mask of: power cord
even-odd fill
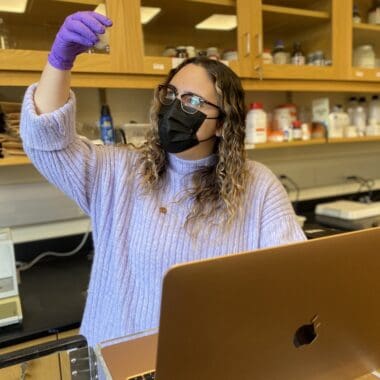
[[[71,251],[62,253],[49,251],[40,254],[31,261],[29,263],[17,261],[16,264],[18,271],[25,271],[29,269],[37,263],[42,259],[49,256],[58,257],[67,257],[72,256],[79,252],[83,247],[87,241],[88,238],[90,234],[90,222],[89,222],[87,230],[78,246]]]
[[[359,196],[363,188],[367,188],[368,192],[369,193],[365,196],[360,198],[360,201],[364,203],[370,203],[372,202],[373,194],[373,188],[375,184],[374,180],[370,178],[371,179],[366,179],[360,176],[352,175],[353,176],[348,176],[347,175],[346,180],[351,180],[356,182],[360,185],[357,193]]]

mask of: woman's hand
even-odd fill
[[[48,58],[50,64],[57,69],[62,70],[70,70],[77,55],[86,51],[97,43],[99,39],[98,34],[103,34],[106,27],[110,27],[112,25],[112,21],[106,17],[95,12],[87,11],[75,13],[67,17],[57,34]]]

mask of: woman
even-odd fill
[[[26,152],[44,176],[78,203],[91,218],[95,253],[81,333],[86,336],[90,345],[104,340],[145,330],[158,326],[162,278],[169,267],[175,264],[303,240],[304,236],[283,187],[269,169],[258,163],[246,161],[244,149],[244,94],[238,77],[225,64],[204,58],[192,58],[170,72],[165,82],[156,89],[151,109],[151,129],[146,145],[139,151],[120,146],[95,146],[90,141],[77,137],[75,130],[75,96],[70,90],[70,70],[77,55],[95,44],[98,37],[111,23],[107,18],[91,12],[81,12],[68,17],[58,33],[39,83],[31,86],[26,93],[23,106],[21,131]]]

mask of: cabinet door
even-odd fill
[[[141,0],[141,34],[137,37],[141,39],[141,45],[143,49],[144,65],[143,72],[150,74],[166,74],[171,68],[176,66],[181,60],[172,56],[177,54],[180,58],[187,55],[191,56],[200,52],[214,56],[219,55],[222,60],[240,75],[246,75],[245,66],[239,63],[249,55],[249,51],[243,51],[247,46],[249,37],[247,21],[245,20],[246,35],[244,44],[242,34],[238,24],[238,19],[241,15],[237,10],[237,3],[249,4],[254,2],[246,0],[184,0],[180,1],[164,0]]]
[[[351,11],[355,3],[360,17],[360,22],[354,22],[351,16],[348,23],[349,33],[349,44],[347,52],[347,60],[350,71],[350,79],[361,81],[380,81],[380,16],[374,17],[369,14],[374,2],[371,0],[347,0],[347,5]],[[370,51],[359,51],[362,46],[370,47]]]
[[[61,372],[61,380],[72,380],[72,377],[70,367],[69,356],[67,351],[66,351],[58,353],[59,357]],[[73,336],[79,334],[79,329],[74,329],[76,330],[72,330],[64,332],[58,334],[58,339],[61,339]]]
[[[26,379],[60,379],[59,362],[58,354],[55,354],[30,361],[26,363]],[[6,348],[0,349],[0,354],[2,354],[24,348],[47,342],[56,340],[56,335],[34,340]],[[22,372],[22,365],[17,365],[1,369],[0,370],[0,380],[20,380]]]
[[[285,79],[312,79],[319,80],[336,78],[338,72],[339,58],[334,51],[340,37],[339,23],[342,11],[337,7],[340,0],[317,0],[313,1],[303,0],[259,0],[261,11],[261,35],[257,38],[263,40],[259,45],[258,56],[262,57],[264,52],[273,54],[275,46],[282,41],[285,48],[283,53],[276,56],[272,64],[262,60],[258,69],[262,78]],[[292,60],[292,55],[295,43],[299,43],[306,61],[304,65],[295,64]]]
[[[77,59],[73,71],[90,72],[126,72],[131,65],[130,70],[133,71],[133,66],[136,62],[132,55],[127,53],[131,40],[133,40],[134,18],[130,17],[127,24],[124,17],[128,12],[127,2],[122,0],[76,0],[34,0],[28,2],[24,11],[20,13],[0,12],[0,16],[3,20],[4,32],[0,32],[4,35],[2,47],[0,51],[0,70],[40,70],[44,67],[48,54],[57,32],[67,16],[75,12],[93,10],[98,7],[105,7],[107,16],[112,19],[114,24],[109,30],[109,49],[94,50],[81,54]]]

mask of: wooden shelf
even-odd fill
[[[338,138],[326,140],[327,139],[321,139],[301,140],[286,142],[271,142],[259,144],[246,144],[246,150],[257,150],[289,148],[307,146],[321,145],[336,144],[345,144],[367,142],[380,142],[380,136],[362,136],[364,137],[346,138]]]
[[[268,42],[273,43],[273,39],[280,38],[284,40],[290,39],[290,41],[299,40],[303,40],[303,46],[309,48],[306,43],[307,40],[318,41],[322,35],[332,36],[329,32],[331,25],[331,17],[330,12],[286,7],[274,5],[266,5],[262,5],[264,46],[268,46]],[[323,49],[317,45],[315,48],[327,52],[326,48],[330,49],[330,42],[328,41]],[[308,35],[307,39],[304,38]]]
[[[353,29],[355,30],[359,30],[373,32],[380,32],[380,25],[376,25],[364,23],[354,23],[353,25]]]
[[[339,138],[329,139],[328,142],[330,144],[336,144],[349,143],[368,142],[380,142],[380,136],[363,136],[361,137],[343,138]]]
[[[351,71],[351,76],[353,80],[367,81],[370,82],[380,81],[380,67],[374,68],[368,69],[370,68],[353,67]]]
[[[263,3],[270,5],[278,6],[283,7],[285,2],[286,6],[286,7],[313,10],[317,10],[326,11],[331,9],[331,0],[313,0],[309,1],[301,0],[262,0],[262,4]]]
[[[236,5],[236,0],[185,0],[191,2],[195,2],[209,4],[227,6],[231,6],[235,7]]]
[[[310,140],[298,140],[286,142],[272,142],[257,144],[246,144],[246,150],[257,149],[261,150],[262,149],[268,149],[287,148],[316,145],[326,144],[326,140],[324,139],[314,139]]]
[[[263,14],[268,13],[284,15],[289,16],[296,16],[309,19],[312,18],[325,20],[329,20],[330,16],[329,12],[323,11],[310,10],[297,8],[293,8],[273,5],[269,5],[263,4],[262,7]]]
[[[58,2],[73,3],[83,5],[95,5],[95,6],[103,2],[103,0],[52,0]]]
[[[323,139],[299,140],[287,142],[271,142],[259,144],[246,144],[246,150],[260,150],[273,149],[292,148],[310,146],[332,144],[345,144],[365,142],[380,142],[380,136],[362,136],[364,137],[347,138]],[[31,164],[31,161],[27,157],[23,156],[13,156],[0,159],[0,167],[11,166],[15,166]]]
[[[0,159],[0,167],[9,166],[13,166],[22,165],[31,164],[31,161],[25,156],[9,156],[11,157],[1,158]]]
[[[263,70],[263,77],[266,79],[270,78],[273,79],[284,79],[289,78],[300,79],[317,80],[329,78],[334,79],[334,69],[330,66],[311,66],[305,65],[301,66],[289,64],[285,64],[281,65],[277,64],[263,64],[262,68]]]

